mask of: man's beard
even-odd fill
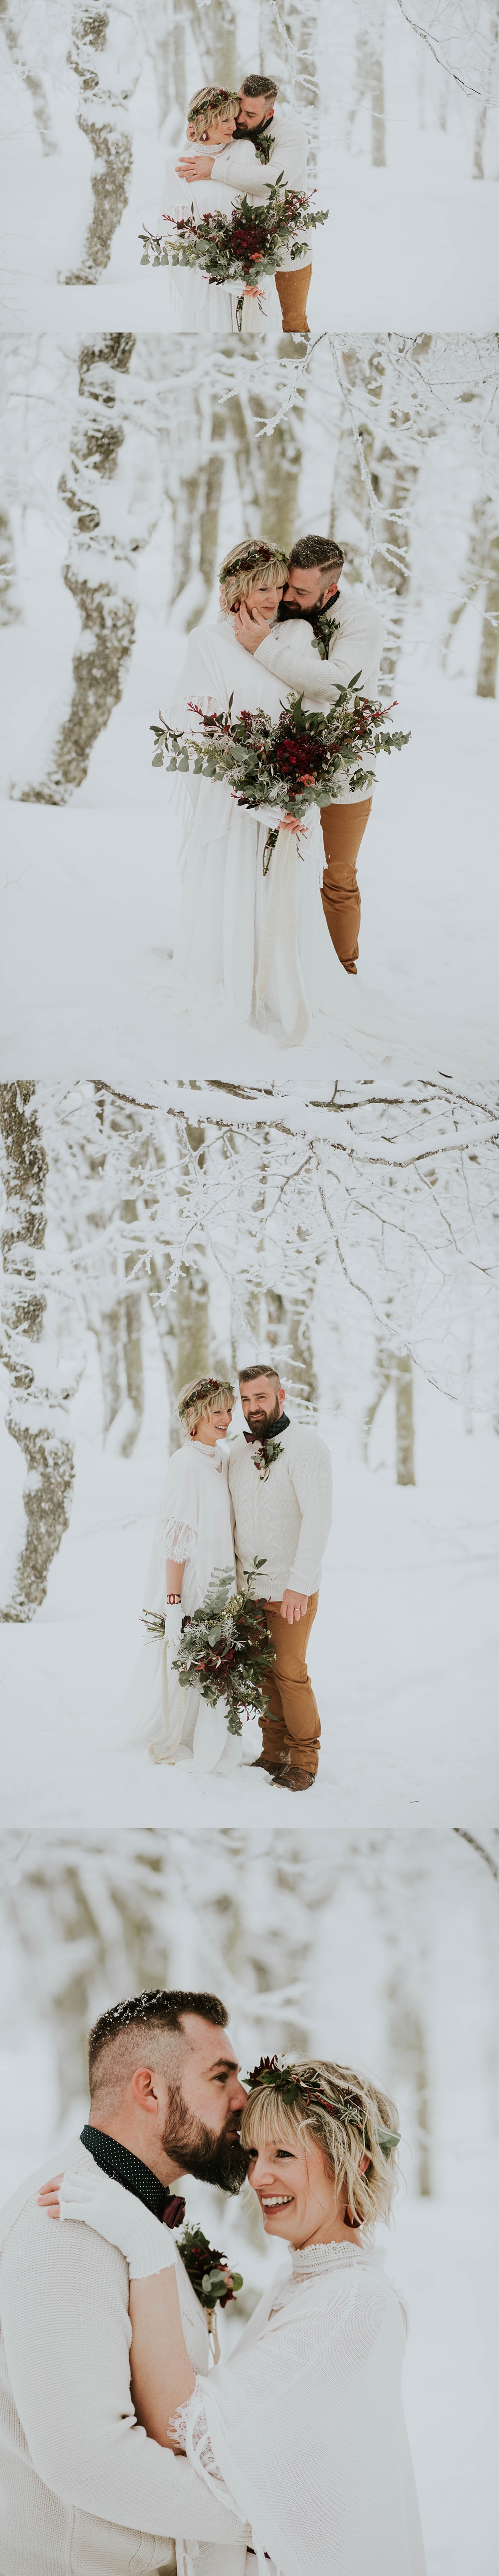
[[[275,1428],[281,1417],[281,1404],[277,1401],[271,1414],[256,1413],[250,1413],[247,1418],[250,1431],[258,1431],[266,1434]]]
[[[248,127],[238,119],[236,121],[235,136],[245,139],[253,139],[265,130],[266,126],[272,121],[270,116],[266,115],[258,124]]]
[[[238,2136],[224,2131],[217,2136],[190,2112],[179,2087],[172,2088],[168,2123],[163,2134],[162,2143],[165,2153],[178,2161],[182,2171],[193,2175],[196,2179],[218,2187],[228,2194],[237,2195],[247,2177],[248,2155],[241,2145]]]
[[[337,590],[334,594],[324,595],[311,606],[300,606],[298,602],[281,599],[277,612],[277,622],[284,622],[290,619],[304,619],[312,623],[324,608],[333,608],[338,592]]]

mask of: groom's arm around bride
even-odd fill
[[[129,2269],[122,2253],[88,2226],[51,2223],[28,2182],[22,2206],[6,2212],[0,2234],[0,2576],[86,2576],[121,2576],[132,2564],[136,2575],[153,2568],[175,2576],[175,2535],[228,2549],[220,2563],[241,2576],[246,2556],[240,2521],[208,2492],[187,2461],[149,2438],[135,2418],[130,2381]],[[205,2018],[217,1999],[158,1995],[140,1997],[102,2017],[107,2026],[99,2052],[107,2089],[95,2084],[88,2135],[97,2142],[98,2161],[126,2183],[123,2198],[136,2194],[152,2212],[151,2223],[164,2247],[164,2228],[156,2222],[168,2198],[169,2177],[186,2170],[186,2156],[208,2176],[227,2172],[226,2188],[237,2190],[247,2167],[235,2135],[243,2095],[221,2005],[216,2024]],[[165,2131],[171,2139],[174,2078],[181,2103],[185,2153],[163,2151]],[[193,2352],[193,2370],[207,2368],[205,2317],[186,2282],[199,2344]],[[93,2153],[78,2139],[66,2159],[66,2171],[84,2177],[97,2169]]]

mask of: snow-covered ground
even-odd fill
[[[335,1510],[308,1663],[321,1715],[323,1744],[318,1785],[299,1806],[308,1826],[338,1825],[466,1823],[494,1813],[499,1791],[497,1728],[499,1449],[493,1430],[477,1416],[466,1430],[461,1411],[415,1372],[415,1487],[394,1484],[394,1393],[386,1389],[371,1436],[368,1467],[359,1463],[356,1438],[346,1416],[332,1421],[319,1409],[319,1428],[331,1442]],[[17,1825],[189,1825],[290,1825],[291,1797],[250,1767],[260,1746],[256,1721],[248,1721],[244,1768],[233,1779],[195,1778],[183,1766],[158,1768],[141,1748],[129,1747],[119,1706],[139,1649],[142,1590],[164,1470],[160,1448],[167,1426],[159,1359],[152,1370],[141,1429],[130,1459],[118,1456],[113,1435],[103,1445],[97,1369],[90,1344],[88,1364],[69,1414],[75,1437],[75,1483],[69,1527],[50,1570],[46,1602],[29,1624],[5,1624],[1,1630],[0,1675],[4,1719],[3,1808],[5,1822]],[[22,1523],[23,1466],[20,1451],[4,1433],[5,1542]]]

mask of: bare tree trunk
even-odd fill
[[[291,410],[280,422],[265,441],[265,474],[262,516],[262,529],[264,536],[271,533],[277,543],[285,550],[293,544],[296,531],[296,507],[302,460],[302,449],[298,424]],[[292,354],[285,346],[286,354]]]
[[[36,73],[25,65],[21,48],[21,38],[11,23],[7,4],[7,0],[0,0],[0,20],[5,42],[11,54],[12,59],[30,97],[37,129],[43,151],[47,156],[52,154],[58,150],[56,138],[52,127],[47,99],[42,82]]]
[[[483,617],[477,687],[477,696],[494,698],[496,694],[497,672],[499,652],[499,531],[496,527],[490,534],[487,552],[488,568],[486,593]]]
[[[228,88],[237,87],[238,77],[238,56],[236,14],[230,0],[211,0],[210,18],[211,50],[210,54],[211,64],[210,78]]]
[[[72,1446],[61,1432],[60,1403],[45,1385],[37,1385],[29,1347],[41,1341],[45,1324],[46,1302],[37,1287],[37,1256],[45,1241],[44,1191],[48,1166],[37,1120],[32,1108],[35,1086],[29,1082],[0,1087],[0,1123],[4,1153],[4,1179],[8,1221],[2,1233],[2,1251],[6,1276],[19,1281],[4,1328],[3,1356],[12,1386],[6,1427],[21,1449],[28,1469],[23,1498],[27,1533],[14,1576],[10,1599],[1,1616],[8,1622],[28,1621],[45,1599],[49,1570],[69,1522],[69,1508],[74,1469]]]
[[[417,2185],[420,2197],[432,2197],[431,2147],[430,2138],[430,2087],[426,2033],[420,2009],[413,1996],[404,1992],[396,1976],[391,1989],[392,2006],[390,2020],[390,2032],[391,2044],[401,2072],[409,2082],[413,2095],[416,2134],[417,2172]]]
[[[68,58],[81,83],[85,108],[78,117],[78,125],[92,146],[96,165],[92,179],[94,210],[80,267],[66,276],[66,284],[95,283],[108,264],[113,237],[127,204],[132,165],[132,147],[130,135],[124,124],[120,129],[118,118],[125,105],[125,98],[119,92],[113,104],[104,88],[99,114],[99,74],[94,57],[104,51],[110,20],[109,10],[84,7],[75,13],[73,47]],[[114,110],[112,121],[104,113],[110,102]]]
[[[365,1415],[364,1456],[368,1459],[370,1434],[380,1405],[391,1384],[395,1385],[396,1442],[396,1480],[399,1485],[415,1485],[412,1361],[409,1354],[395,1354],[387,1347],[378,1344],[376,1354],[376,1388],[374,1397]]]
[[[58,735],[46,780],[40,786],[24,788],[20,800],[63,804],[86,777],[92,749],[121,697],[124,677],[132,649],[135,629],[135,597],[123,595],[123,549],[109,537],[102,539],[94,476],[110,481],[115,472],[124,436],[122,425],[109,417],[114,405],[113,370],[119,376],[128,371],[135,340],[131,334],[114,334],[82,347],[79,358],[79,391],[85,402],[83,423],[77,423],[71,445],[71,476],[62,476],[60,487],[74,523],[73,552],[64,569],[64,583],[79,605],[82,622],[82,647],[73,656],[73,692],[70,708]],[[107,579],[89,579],[93,556],[96,571],[105,555]],[[114,555],[120,562],[119,586],[109,580],[109,564]],[[132,561],[128,577],[130,590],[135,591],[135,569]],[[107,370],[103,383],[100,376],[91,381],[91,370]],[[94,407],[88,418],[89,399]]]
[[[401,1486],[415,1486],[413,1394],[412,1361],[409,1353],[397,1357],[395,1368],[397,1482]]]
[[[10,520],[5,509],[0,509],[0,624],[9,624],[19,621],[21,613],[15,590],[16,576],[16,564],[15,551]]]

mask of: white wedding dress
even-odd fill
[[[288,833],[285,848],[274,853],[264,877],[263,855],[268,829],[280,819],[274,810],[262,809],[258,815],[241,806],[225,782],[189,776],[188,813],[182,856],[185,872],[169,987],[197,1024],[223,1010],[275,1037],[276,1044],[340,1040],[354,1050],[357,1061],[370,1069],[389,1057],[437,1075],[440,1063],[438,1041],[394,1013],[382,995],[345,973],[332,945],[320,900],[324,854],[319,808],[312,806],[298,841]],[[201,730],[188,705],[191,700],[204,710],[227,710],[233,692],[233,716],[263,708],[275,723],[293,693],[238,644],[230,614],[221,614],[215,626],[199,626],[191,635],[179,689],[167,708],[168,721],[195,734]]]
[[[235,282],[230,286],[212,285],[199,269],[170,264],[168,274],[175,310],[185,332],[215,333],[221,337],[238,333],[236,307],[241,290]],[[193,210],[197,222],[204,214],[221,211],[228,218],[238,201],[238,193],[216,181],[216,170],[210,180],[190,182],[177,176],[175,162],[189,152],[202,151],[203,146],[194,144],[188,139],[167,162],[161,211],[157,228],[165,242],[173,246],[174,236],[171,223],[164,221],[167,215],[177,221]],[[274,277],[261,278],[258,298],[245,295],[241,320],[241,336],[281,333],[281,313]]]
[[[179,2411],[175,2422],[190,2463],[216,2496],[252,2524],[252,2548],[246,2560],[247,2576],[294,2576],[425,2576],[426,2565],[416,2489],[402,2407],[401,2376],[407,2333],[406,2317],[395,2289],[385,2280],[379,2256],[368,2240],[293,2250],[292,2270],[279,2273],[262,2299],[231,2358],[197,2381],[195,2394]],[[203,2545],[202,2576],[220,2576],[220,2547]],[[183,2576],[195,2576],[199,2563],[189,2543],[183,2542]],[[236,2575],[238,2553],[233,2544],[223,2556]]]
[[[177,1654],[180,1622],[175,1611],[168,1625],[166,1560],[184,1564],[180,1614],[191,1613],[205,1601],[212,1574],[233,1567],[236,1588],[233,1523],[225,1454],[200,1442],[189,1440],[171,1458],[157,1521],[144,1596],[144,1609],[165,1617],[165,1634],[147,1634],[128,1690],[123,1713],[134,1721],[130,1741],[147,1745],[159,1762],[190,1764],[196,1772],[230,1772],[242,1759],[242,1737],[227,1733],[225,1699],[212,1708],[196,1687],[183,1687],[172,1667],[172,1657]]]
[[[403,2413],[401,2383],[407,2331],[406,2313],[394,2287],[384,2277],[383,2260],[366,2237],[286,2251],[288,2259],[261,2298],[230,2359],[209,2370],[194,2356],[193,2321],[183,2313],[184,2335],[197,2381],[192,2396],[179,2406],[173,2419],[177,2445],[215,2501],[241,2519],[241,2541],[202,2543],[175,2534],[178,2576],[245,2576],[304,2576],[427,2576],[416,2488]],[[135,2198],[131,2214],[122,2186],[89,2168],[71,2186],[64,2214],[121,2248],[134,2279],[178,2262],[171,2247],[160,2246],[156,2222]]]

